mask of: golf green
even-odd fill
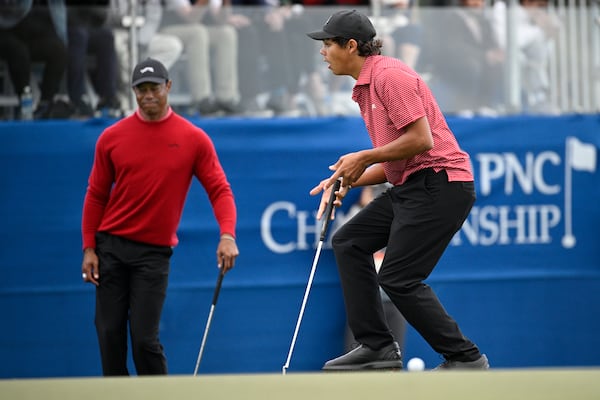
[[[600,369],[581,368],[577,369],[501,369],[486,371],[392,372],[338,373],[305,373],[234,375],[216,375],[102,378],[30,379],[0,380],[0,398],[8,400],[42,399],[47,400],[86,400],[105,399],[150,400],[155,399],[254,400],[283,399],[314,400],[355,399],[366,400],[379,398],[416,400],[425,399],[466,400],[506,400],[525,399],[529,400],[600,399]]]

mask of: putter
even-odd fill
[[[197,375],[200,364],[203,354],[205,346],[213,315],[214,311],[218,298],[222,283],[225,273],[223,268],[221,268],[218,277],[210,309],[208,317],[198,356],[194,371],[194,376]]]
[[[290,363],[297,337],[300,326],[303,316],[308,297],[312,284],[318,261],[326,235],[334,206],[335,196],[335,192],[340,189],[341,181],[338,179],[333,186],[328,203],[325,210],[325,219],[321,228],[320,241],[319,241],[306,288],[300,311],[295,328],[286,362],[282,368],[282,374],[285,375]]]

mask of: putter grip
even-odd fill
[[[214,293],[212,301],[212,305],[215,306],[217,302],[221,287],[224,276],[225,275],[222,269],[221,269],[219,273]]]
[[[320,238],[320,241],[324,241],[326,236],[327,230],[331,221],[331,217],[334,206],[334,202],[336,197],[335,192],[339,190],[341,185],[341,180],[337,179],[332,188],[329,200],[326,207],[324,215],[325,219],[322,226]]]

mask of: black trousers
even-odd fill
[[[389,299],[386,294],[382,301],[383,309],[387,324],[394,339],[398,344],[403,355],[404,353],[404,347],[406,328],[406,322],[397,308]],[[349,352],[358,346],[359,344],[353,336],[353,334],[346,322],[344,334],[344,348],[345,352]]]
[[[474,182],[448,182],[446,171],[434,172],[431,168],[413,173],[405,184],[393,187],[372,201],[336,232],[332,239],[332,243],[343,291],[348,323],[356,340],[374,349],[382,348],[394,340],[386,321],[379,289],[380,285],[406,320],[428,343],[434,350],[450,360],[469,361],[480,357],[479,349],[462,334],[457,324],[448,314],[431,288],[423,282],[431,273],[453,236],[461,227],[475,201]],[[385,246],[386,251],[379,273],[375,270],[372,254]]]
[[[133,360],[138,375],[167,374],[167,364],[162,345],[159,340],[159,325],[167,288],[172,249],[168,247],[143,244],[105,233],[100,232],[96,236],[97,243],[96,252],[99,258],[100,283],[96,290],[96,309],[95,322],[99,343],[104,376],[129,375],[127,367],[127,354],[128,350],[127,329],[129,324]]]

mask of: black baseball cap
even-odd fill
[[[151,58],[147,58],[136,65],[133,71],[132,78],[132,87],[138,86],[139,84],[147,82],[160,83],[164,83],[169,80],[168,72],[165,66],[160,61]]]
[[[363,41],[370,41],[375,37],[376,33],[374,26],[366,15],[362,14],[355,10],[343,10],[332,14],[327,20],[321,31],[312,32],[307,34],[310,38],[317,40],[322,40],[337,37],[348,39],[353,39]]]

